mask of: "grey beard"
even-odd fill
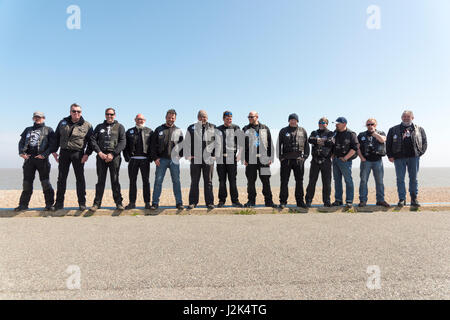
[[[410,126],[412,123],[413,122],[403,122],[402,120],[402,125],[406,127]]]
[[[143,129],[144,127],[144,125],[136,125],[136,128],[139,129]]]

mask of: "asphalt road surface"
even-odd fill
[[[0,218],[0,299],[424,299],[450,299],[450,212],[381,212],[377,213],[335,213],[190,216],[151,216],[32,218]]]

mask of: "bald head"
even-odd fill
[[[259,117],[258,113],[255,111],[250,111],[248,117],[250,125],[251,124],[255,124],[256,125],[260,122],[258,121]]]
[[[145,117],[141,114],[137,114],[139,115],[136,115],[135,120],[136,126],[137,128],[141,128],[144,127],[146,121]]]

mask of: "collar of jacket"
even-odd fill
[[[415,129],[415,126],[413,122],[410,122],[412,123],[408,126],[405,126],[402,121],[400,124],[400,127],[406,128],[410,128]]]
[[[161,127],[169,129],[172,128],[177,128],[174,123],[171,127],[166,124],[168,123],[164,123]]]
[[[249,128],[260,128],[262,125],[259,121],[258,124],[254,125],[256,124],[249,124]]]
[[[68,123],[73,124],[80,125],[80,126],[84,124],[85,121],[83,117],[81,115],[80,119],[77,123],[73,123],[72,120],[71,116],[67,117],[63,119]]]
[[[204,124],[201,123],[201,122],[197,122],[193,124],[190,126],[194,129],[199,127],[200,126],[202,128],[208,128],[212,127],[212,124],[208,122],[207,122]]]
[[[43,128],[45,125],[45,123],[39,124],[34,123],[33,126],[33,128],[34,130],[39,128]]]
[[[346,127],[344,131],[338,131],[336,128],[335,133],[338,134],[343,134],[349,132],[349,129]]]
[[[117,119],[116,121],[115,119],[114,122],[110,124],[106,122],[108,121],[104,120],[103,124],[107,126],[110,125],[114,125],[118,123]]]

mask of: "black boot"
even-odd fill
[[[400,199],[397,205],[397,207],[399,207],[400,208],[405,206],[406,205],[406,201],[401,199]]]
[[[412,196],[411,199],[411,206],[416,207],[420,207],[420,205],[417,199],[417,196]]]

